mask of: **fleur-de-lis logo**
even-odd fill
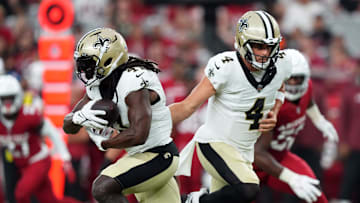
[[[144,79],[145,78],[141,78],[142,80],[141,84],[139,85],[142,86],[144,88],[148,87],[149,85],[149,81]]]
[[[99,48],[99,49],[103,47],[105,47],[107,50],[109,47],[109,45],[111,40],[107,38],[103,38],[99,35],[97,35],[98,37],[97,41],[94,43],[94,48]]]
[[[249,27],[248,20],[249,19],[245,18],[243,19],[239,19],[238,24],[239,24],[238,28],[239,26],[238,30],[239,28],[239,32],[241,32],[248,28]]]
[[[214,77],[214,70],[215,69],[211,68],[208,70],[208,76],[209,78]]]

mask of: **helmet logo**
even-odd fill
[[[106,38],[103,38],[99,35],[97,35],[98,37],[97,41],[94,43],[94,48],[100,48],[100,50],[103,46],[106,50],[110,47],[109,46],[110,39]]]
[[[239,26],[238,30],[239,28],[239,32],[241,32],[248,28],[249,26],[248,22],[248,18],[243,18],[245,19],[239,19],[238,24],[239,24],[238,28]]]

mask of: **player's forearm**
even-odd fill
[[[318,107],[315,103],[314,105],[313,105],[307,109],[306,113],[309,117],[315,126],[318,126],[319,124],[320,123],[324,121],[322,120],[325,120],[324,116],[323,116]]]
[[[66,134],[74,134],[78,133],[82,126],[74,124],[72,120],[73,120],[73,116],[74,112],[78,111],[79,110],[86,104],[90,101],[86,94],[85,94],[81,100],[76,104],[71,113],[67,114],[64,119],[63,125],[63,129]]]
[[[283,168],[283,167],[277,160],[273,158],[271,154],[266,151],[256,151],[255,156],[255,162],[254,160],[255,165],[267,173],[275,177],[279,177]]]
[[[104,149],[112,148],[121,149],[144,144],[148,136],[148,132],[142,131],[137,133],[135,129],[127,129],[107,140],[104,140],[101,145]]]
[[[70,113],[66,115],[64,119],[63,125],[63,129],[65,133],[70,134],[74,134],[78,133],[82,126],[81,125],[77,125],[73,123],[72,119],[73,117],[73,113]]]
[[[273,111],[275,115],[278,115],[278,111],[279,112],[281,107],[285,100],[285,86],[283,83],[281,87],[275,94],[276,98],[275,100],[275,104],[273,108],[272,107],[272,111]]]
[[[175,125],[189,117],[191,114],[195,112],[197,108],[196,106],[192,106],[188,105],[187,104],[183,102],[178,102],[180,103],[175,103],[170,105],[169,108],[171,112],[171,115],[174,126]]]
[[[282,105],[282,101],[278,99],[276,99],[275,102],[275,104],[273,108],[272,109],[272,110],[276,116],[277,116],[280,110]]]
[[[49,137],[53,144],[54,144],[56,152],[60,154],[61,158],[65,161],[69,161],[71,160],[71,156],[64,141],[61,137],[61,136],[60,132],[56,128],[51,122],[50,120],[46,119],[44,120],[44,124],[41,131],[41,134]]]

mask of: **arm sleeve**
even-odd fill
[[[71,156],[64,141],[63,140],[60,133],[56,128],[51,122],[49,119],[44,119],[44,123],[42,128],[41,131],[41,135],[46,136],[47,136],[50,138],[54,145],[56,152],[60,154],[61,158],[65,161],[69,161],[71,160]]]

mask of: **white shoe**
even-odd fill
[[[206,188],[202,188],[198,191],[189,193],[187,196],[187,198],[185,202],[186,203],[199,203],[199,201],[200,197],[204,195],[204,194],[208,194],[208,189]]]

